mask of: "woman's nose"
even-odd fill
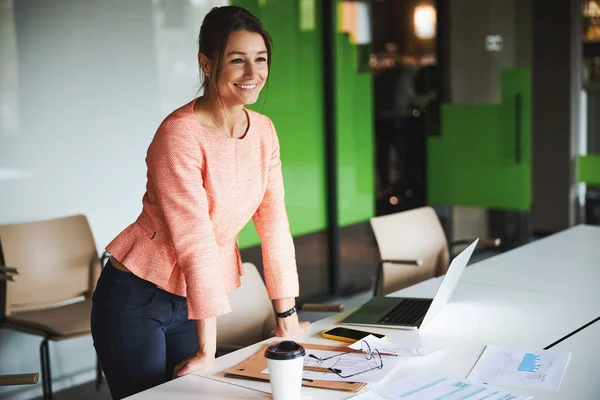
[[[253,63],[246,63],[245,68],[245,76],[249,78],[250,78],[254,77],[255,71],[255,67]]]

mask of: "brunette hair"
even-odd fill
[[[205,17],[201,26],[198,39],[199,47],[199,52],[204,54],[210,59],[214,61],[216,68],[213,75],[215,82],[218,82],[220,72],[220,68],[229,36],[233,31],[244,30],[260,34],[264,40],[267,52],[267,64],[270,70],[271,61],[272,41],[271,36],[263,26],[259,19],[242,7],[236,6],[223,6],[221,7],[214,7]],[[207,89],[208,79],[200,67],[201,89]]]

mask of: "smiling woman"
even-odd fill
[[[205,16],[200,32],[198,60],[205,94],[174,111],[160,125],[147,152],[147,182],[141,214],[106,247],[112,255],[99,280],[94,295],[91,321],[94,344],[114,398],[122,398],[152,387],[169,379],[204,369],[214,362],[216,346],[216,317],[231,311],[227,293],[239,286],[243,271],[237,240],[239,232],[252,217],[262,242],[264,274],[268,292],[277,313],[276,336],[299,335],[307,329],[309,323],[299,322],[294,308],[299,289],[294,247],[285,208],[278,137],[270,118],[244,107],[255,102],[268,79],[271,55],[271,38],[258,19],[243,8],[229,6],[215,8]]]
[[[219,136],[238,138],[245,136],[249,125],[247,116],[243,108],[244,105],[255,103],[268,78],[270,65],[272,41],[271,37],[255,17],[247,18],[251,14],[239,7],[221,7],[213,10],[205,19],[199,35],[199,52],[198,56],[201,78],[203,82],[204,94],[194,105],[194,115],[210,131]],[[235,10],[235,16],[228,13],[231,9]]]
[[[216,135],[234,138],[240,138],[246,135],[248,127],[248,120],[243,105],[255,103],[268,77],[269,71],[269,56],[263,37],[258,33],[238,29],[230,34],[223,55],[214,55],[210,58],[203,53],[199,53],[199,63],[208,83],[203,97],[196,101],[194,108],[194,114],[207,129]],[[216,71],[213,76],[210,71]]]

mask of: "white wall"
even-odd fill
[[[145,153],[159,123],[169,112],[193,98],[198,88],[196,57],[198,30],[205,14],[212,6],[227,3],[219,0],[0,0],[0,224],[44,219],[82,213],[89,218],[99,252],[122,229],[135,220],[141,209],[141,199],[145,186]],[[90,337],[51,344],[50,349],[55,391],[94,378],[95,357]],[[0,374],[39,371],[39,337],[0,329]],[[39,386],[0,388],[0,398],[29,398],[42,394]]]

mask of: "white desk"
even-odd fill
[[[509,346],[528,346],[542,348],[557,340],[600,315],[600,300],[600,292],[597,288],[600,277],[600,227],[579,226],[473,265],[466,270],[450,301],[433,321],[418,332],[378,328],[366,328],[385,333],[391,341],[407,345],[443,349],[426,357],[402,359],[391,380],[424,371],[433,371],[459,378],[466,377],[486,344]],[[194,376],[179,379],[152,389],[132,398],[137,399],[169,398],[173,400],[186,399],[192,395],[206,394],[211,398],[269,398],[270,383],[225,377],[223,372],[258,351],[268,341],[264,341],[219,358],[211,368]],[[555,347],[574,352],[560,392],[532,391],[536,399],[600,399],[600,389],[592,378],[600,368],[600,347],[597,342],[600,332],[600,323],[596,323]],[[321,338],[320,332],[339,323],[352,310],[315,322],[307,336],[292,338],[298,342],[328,344],[341,343]],[[398,292],[396,296],[431,297],[440,283],[441,278],[435,278]],[[335,400],[353,397],[353,393],[303,387],[302,398]]]
[[[505,346],[524,345],[544,347],[597,317],[599,313],[597,304],[584,300],[526,292],[516,289],[459,282],[449,302],[431,322],[419,331],[411,331],[365,327],[361,329],[386,332],[389,338],[393,337],[408,345],[419,346],[435,345],[449,341],[475,343],[484,345],[492,343]],[[392,296],[417,297],[432,297],[437,289],[442,278],[434,278],[392,294]],[[316,334],[340,322],[353,310],[349,310],[311,324],[311,332]]]
[[[214,399],[272,399],[271,394],[253,390],[232,384],[226,383],[195,375],[188,375],[168,382],[153,388],[126,398],[129,400],[161,400],[170,399],[185,400]]]
[[[596,308],[579,299],[563,298],[527,292],[520,290],[467,283],[460,283],[450,301],[432,322],[419,331],[411,331],[377,328],[365,328],[378,332],[385,333],[390,341],[417,347],[438,348],[442,350],[427,357],[403,359],[391,379],[397,379],[419,372],[431,370],[459,378],[465,378],[487,344],[510,346],[529,346],[542,348],[596,317]],[[265,341],[219,358],[210,369],[198,374],[228,383],[236,383],[251,389],[270,392],[270,383],[225,377],[222,371],[235,365],[256,352],[264,345]],[[340,343],[319,337],[321,331],[337,324],[352,310],[313,323],[308,336],[294,338],[297,342],[339,345]],[[302,388],[303,398],[335,400],[353,397],[352,393],[309,388]],[[398,295],[427,296],[434,292],[440,280],[436,278],[400,291]],[[565,394],[566,390],[561,390],[561,394]]]
[[[461,281],[514,288],[532,292],[595,300],[598,305],[598,313],[600,317],[600,291],[597,286],[600,281],[600,227],[584,225],[579,225],[523,246],[479,262],[467,268],[461,277]]]

